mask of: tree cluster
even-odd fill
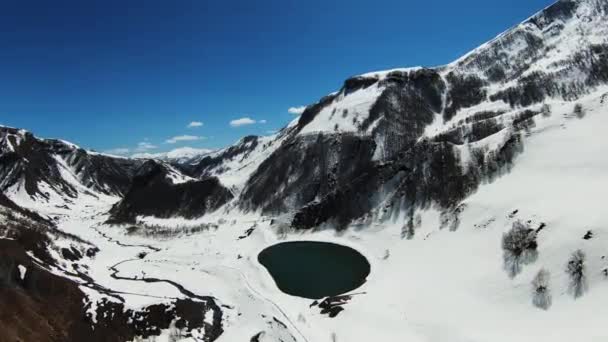
[[[503,234],[502,241],[503,257],[504,267],[508,275],[512,278],[521,272],[524,265],[529,264],[537,260],[538,254],[537,249],[538,245],[536,240],[537,234],[536,230],[532,229],[526,224],[520,221],[514,221],[511,230]]]

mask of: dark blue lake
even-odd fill
[[[310,241],[296,241],[280,243],[266,248],[258,255],[258,261],[267,268],[280,290],[288,294],[306,298],[315,299],[342,294],[353,290],[361,286],[365,281],[370,272],[370,265],[367,259],[359,252],[349,247],[333,243]]]

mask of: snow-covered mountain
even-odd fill
[[[249,136],[224,149],[195,156],[147,156],[120,158],[89,152],[64,141],[38,138],[23,130],[0,127],[0,212],[12,252],[0,276],[15,291],[27,283],[19,265],[35,268],[74,293],[73,312],[60,317],[75,317],[86,322],[50,341],[76,340],[85,333],[99,340],[157,340],[220,341],[553,341],[604,341],[608,334],[603,328],[604,300],[608,299],[608,263],[605,250],[608,234],[601,193],[608,188],[608,141],[603,133],[608,127],[608,2],[604,0],[561,0],[448,65],[431,68],[421,67],[372,72],[348,78],[339,90],[306,107],[302,115],[278,133],[264,137]],[[283,294],[256,257],[268,245],[285,240],[329,241],[355,248],[367,258],[372,268],[365,284],[340,305],[344,310],[331,319],[312,300]],[[36,296],[29,281],[24,302]]]
[[[81,196],[121,196],[128,190],[135,171],[142,165],[144,161],[117,157],[87,151],[71,143],[62,140],[38,138],[28,131],[8,127],[0,126],[0,189],[16,202],[29,206],[44,204],[68,207]]]
[[[134,158],[145,159],[157,159],[174,163],[183,164],[187,164],[196,162],[205,156],[215,151],[214,150],[201,148],[184,147],[180,147],[167,152],[151,153],[143,152],[134,154],[130,157]]]

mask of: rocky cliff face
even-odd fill
[[[86,151],[73,144],[64,141],[52,139],[41,139],[26,131],[7,127],[0,127],[0,188],[3,192],[22,197],[38,198],[49,201],[52,196],[63,199],[69,202],[84,193],[91,195],[100,194],[111,196],[122,196],[127,190],[130,185],[134,172],[144,162],[140,160],[114,157]]]
[[[447,211],[452,210],[483,181],[492,179],[508,170],[525,145],[526,132],[551,102],[575,102],[581,97],[593,92],[608,81],[607,9],[605,1],[560,1],[451,64],[433,69],[425,68],[402,69],[366,74],[348,79],[339,92],[329,95],[305,110],[292,133],[250,178],[241,197],[241,206],[246,209],[261,209],[264,213],[295,212],[293,226],[300,228],[312,228],[326,221],[344,227],[355,219],[401,211],[412,212],[418,208],[436,205]]]
[[[187,218],[196,218],[202,216],[206,213],[215,210],[228,202],[233,196],[231,192],[220,184],[217,178],[209,177],[201,180],[186,178],[170,166],[157,161],[149,160],[142,165],[136,173],[131,186],[122,200],[112,207],[110,222],[119,223],[127,222],[134,223],[138,215],[166,218],[177,216]]]

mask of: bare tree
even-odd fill
[[[178,328],[174,325],[173,324],[170,328],[168,340],[170,342],[176,342],[181,341],[184,336],[184,331],[183,333],[182,329]]]
[[[408,219],[406,223],[402,226],[401,233],[401,238],[403,239],[405,238],[409,240],[413,239],[415,235],[416,223],[415,217],[415,213],[413,209],[410,209],[408,213]]]
[[[383,260],[387,260],[390,256],[390,252],[389,249],[385,249],[385,254],[384,252]]]
[[[407,223],[402,226],[401,233],[401,238],[410,240],[414,238],[415,234],[415,231],[414,226],[411,220],[410,219]]]
[[[550,117],[551,115],[551,106],[547,104],[543,104],[541,108],[541,112],[543,117]]]
[[[511,230],[508,232],[503,234],[502,241],[504,267],[511,279],[521,272],[523,265],[534,262],[538,256],[536,238],[537,234],[535,230],[528,227],[528,225],[520,221],[514,221]]]
[[[579,249],[572,254],[568,262],[566,269],[566,273],[569,275],[570,281],[568,290],[572,294],[575,299],[581,297],[587,290],[588,286],[586,277],[585,260],[586,256],[584,252]]]
[[[302,323],[306,323],[306,320],[303,314],[301,313],[299,313],[298,316],[297,321],[298,319],[298,322]]]
[[[533,305],[539,308],[544,310],[548,310],[552,303],[552,298],[549,284],[550,278],[550,273],[544,269],[541,269],[534,278],[532,282],[532,299]]]
[[[576,103],[574,107],[574,114],[575,114],[577,118],[582,119],[585,115],[585,111],[583,107],[580,103]]]

